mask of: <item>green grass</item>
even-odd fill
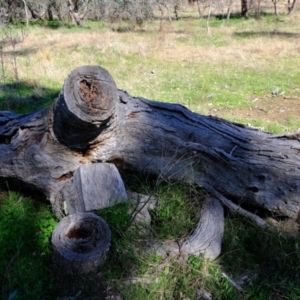
[[[27,82],[20,82],[16,83],[10,82],[3,85],[0,91],[0,110],[7,110],[16,112],[21,113],[25,113],[29,111],[39,109],[37,108],[47,107],[52,104],[54,99],[58,96],[60,90],[50,89],[52,88],[41,87],[33,83]]]
[[[195,225],[201,204],[202,193],[193,187],[180,184],[163,185],[157,188],[158,204],[152,214],[152,224],[146,231],[141,231],[141,227],[131,224],[131,216],[126,214],[131,203],[122,203],[98,212],[108,223],[112,231],[111,247],[105,264],[99,267],[102,284],[107,285],[126,299],[196,299],[198,292],[204,290],[212,295],[212,299],[300,299],[300,291],[298,284],[300,279],[299,252],[300,237],[291,235],[279,229],[263,230],[247,219],[230,213],[227,215],[221,256],[212,262],[202,257],[191,256],[185,263],[171,257],[163,258],[153,253],[145,252],[144,240],[153,241],[178,240],[187,236]],[[51,265],[51,257],[49,245],[49,239],[56,223],[48,206],[35,200],[24,198],[17,192],[1,193],[0,228],[1,232],[0,244],[5,246],[0,249],[1,297],[8,300],[8,295],[17,295],[12,299],[55,299],[60,296],[73,296],[85,288],[92,299],[100,290],[94,291],[90,285],[98,280],[92,276],[66,285],[65,281],[70,279],[64,278],[63,286],[58,281]],[[235,280],[247,275],[250,280],[242,285],[243,291],[238,291],[227,278]],[[151,187],[152,183],[144,182],[140,186]]]
[[[280,21],[272,15],[264,15],[260,20],[233,18],[228,24],[217,18],[211,18],[212,34],[206,35],[205,19],[182,19],[171,24],[167,22],[163,22],[163,30],[159,33],[157,22],[144,24],[143,31],[135,30],[127,32],[111,31],[109,24],[87,21],[83,28],[57,22],[44,23],[38,22],[29,28],[24,42],[17,45],[18,49],[14,53],[8,42],[4,49],[5,56],[6,76],[6,87],[14,84],[14,76],[10,61],[16,55],[20,80],[19,86],[8,90],[0,89],[0,109],[9,109],[19,112],[33,110],[40,106],[49,105],[59,92],[68,73],[77,66],[87,64],[97,64],[103,66],[113,75],[118,87],[127,90],[130,94],[160,101],[180,103],[197,112],[206,114],[211,111],[211,105],[220,110],[218,114],[222,118],[222,111],[227,109],[254,108],[252,100],[257,97],[261,98],[271,94],[276,86],[289,97],[299,97],[298,80],[300,75],[298,66],[299,58],[294,38],[298,33],[295,22],[287,17],[280,16]],[[265,120],[262,127],[280,129],[276,122]],[[255,117],[249,118],[245,117],[239,121],[246,124],[259,122]],[[292,129],[300,127],[294,122]],[[48,44],[43,44],[43,40],[49,40]],[[34,37],[38,37],[39,44]]]
[[[231,213],[227,214],[222,252],[221,256],[213,262],[207,260],[203,257],[190,256],[187,262],[181,262],[176,258],[169,257],[163,258],[158,255],[144,252],[141,240],[146,238],[134,227],[124,228],[124,217],[110,218],[111,214],[117,215],[111,207],[107,216],[113,229],[119,228],[119,234],[113,236],[112,246],[106,263],[102,268],[104,280],[126,299],[196,299],[199,292],[204,290],[210,293],[213,299],[263,299],[300,299],[300,291],[298,284],[300,278],[299,253],[298,249],[300,240],[299,236],[293,236],[279,229],[265,230],[258,227],[249,220]],[[191,205],[195,199],[195,190],[191,193],[186,191],[191,189],[180,184],[168,186],[162,186],[157,194],[159,201],[155,212],[152,216],[152,224],[147,236],[147,240],[166,240],[182,238],[190,232],[190,227],[187,223],[187,217],[195,221],[194,211],[200,210]],[[228,279],[237,280],[246,276],[248,278],[242,286],[243,291],[237,290]],[[198,201],[198,206],[201,201],[201,195]]]
[[[0,273],[1,299],[9,299],[9,295],[14,294],[17,296],[12,299],[41,299],[50,292],[53,287],[53,281],[47,269],[50,257],[50,250],[49,239],[56,224],[49,207],[43,203],[38,203],[15,192],[4,193],[0,193],[0,246]]]

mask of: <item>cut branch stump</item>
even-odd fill
[[[103,263],[110,245],[111,232],[106,222],[98,216],[92,213],[82,213],[82,212],[67,216],[60,221],[56,227],[52,235],[51,241],[53,253],[53,263],[59,267],[67,273],[71,275],[76,275],[82,273],[96,272],[98,267]]]

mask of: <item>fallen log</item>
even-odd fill
[[[265,225],[264,221],[244,209],[240,209],[240,205],[245,204],[258,207],[278,214],[296,219],[299,217],[300,203],[300,143],[300,134],[284,135],[277,136],[215,117],[197,114],[180,105],[151,101],[141,97],[134,97],[122,90],[118,90],[113,79],[107,71],[97,66],[83,66],[72,71],[66,80],[59,96],[50,107],[29,114],[19,115],[8,112],[0,112],[0,181],[14,182],[37,190],[43,193],[57,211],[62,209],[65,195],[70,195],[69,191],[75,191],[72,180],[80,183],[80,176],[75,176],[78,169],[89,164],[104,163],[114,164],[119,170],[141,171],[157,176],[159,181],[181,181],[199,185],[228,207],[253,218],[258,224]],[[98,185],[96,181],[90,185]]]

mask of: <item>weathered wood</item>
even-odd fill
[[[299,136],[277,136],[211,116],[204,116],[190,112],[187,108],[180,105],[163,103],[151,101],[141,98],[135,98],[120,90],[120,103],[117,107],[117,118],[113,135],[102,134],[96,140],[90,153],[92,161],[111,161],[121,168],[127,168],[155,174],[166,180],[181,180],[192,183],[196,183],[205,188],[212,187],[227,198],[234,200],[239,204],[246,203],[272,211],[285,216],[297,217],[300,206],[300,199],[298,195],[300,187],[300,175]],[[102,146],[97,146],[98,141]]]
[[[60,192],[67,182],[71,180],[75,171],[82,165],[92,162],[84,153],[90,148],[90,143],[105,129],[110,127],[111,120],[114,116],[115,106],[118,100],[118,94],[115,83],[107,71],[97,66],[83,66],[71,72],[64,84],[62,91],[52,106],[47,109],[42,109],[30,114],[22,115],[17,115],[10,112],[0,112],[0,180],[17,180],[19,184],[41,191],[50,200],[56,211],[60,211],[62,202]]]
[[[224,228],[224,214],[223,207],[217,199],[213,198],[209,198],[204,202],[198,224],[195,230],[191,236],[184,242],[180,248],[180,252],[190,255],[192,254],[197,256],[202,253],[208,258],[213,260],[219,256],[221,252],[221,245],[223,236]]]
[[[185,261],[191,254],[196,256],[203,254],[207,259],[214,260],[221,254],[221,246],[224,229],[224,211],[222,206],[218,200],[209,196],[204,201],[197,226],[191,235],[185,240],[180,242],[170,241],[165,242],[157,241],[146,242],[145,248],[147,252],[156,254],[165,257],[170,256],[174,256]]]
[[[224,197],[233,201],[238,205],[245,203],[275,212],[282,215],[297,218],[300,207],[300,147],[298,134],[277,136],[211,116],[203,116],[192,112],[180,105],[163,103],[133,97],[123,91],[116,89],[114,82],[106,70],[95,66],[86,66],[74,70],[66,80],[61,94],[52,106],[27,115],[16,115],[6,112],[0,112],[0,180],[16,179],[21,183],[26,184],[43,192],[53,205],[59,206],[60,193],[66,184],[74,178],[74,173],[82,164],[106,162],[113,163],[121,170],[126,169],[137,170],[157,175],[160,180],[179,180],[197,184],[207,189],[211,188]]]
[[[115,106],[118,100],[117,89],[113,79],[107,71],[99,67],[93,66],[83,66],[72,71],[65,82],[63,89],[54,107],[54,115],[53,130],[55,135],[59,142],[73,150],[84,152],[88,147],[88,143],[95,139],[105,127],[109,120],[113,117]]]
[[[121,201],[127,200],[128,197],[121,177],[115,165],[106,163],[97,163],[93,164],[89,164],[81,166],[76,170],[72,178],[64,187],[61,192],[62,200],[66,202],[67,210],[68,214],[74,214],[78,212],[83,212],[97,210],[111,206]]]
[[[53,259],[54,263],[67,273],[74,275],[81,273],[93,272],[97,270],[97,267],[103,263],[110,245],[111,232],[106,222],[98,216],[92,213],[76,213],[63,218],[59,223],[53,232],[51,240],[53,253]]]

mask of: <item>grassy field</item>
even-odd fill
[[[83,29],[67,24],[55,23],[33,24],[27,29],[16,28],[1,30],[0,59],[0,110],[10,110],[22,113],[50,105],[61,90],[64,80],[73,68],[87,64],[100,65],[108,70],[115,80],[118,88],[126,90],[133,95],[166,102],[180,103],[201,114],[210,114],[236,121],[276,133],[297,131],[300,127],[299,114],[300,44],[299,11],[290,16],[263,15],[259,18],[232,18],[229,22],[213,17],[210,22],[210,34],[207,34],[205,20],[196,18],[185,18],[172,22],[164,21],[161,27],[158,21],[150,22],[138,27],[128,23],[108,24],[100,22],[85,22]],[[124,179],[129,188],[148,194],[155,193],[159,199],[159,205],[152,214],[152,226],[145,231],[130,225],[130,217],[126,213],[129,204],[99,212],[109,224],[113,233],[112,245],[107,262],[95,276],[77,278],[69,284],[52,269],[50,259],[49,239],[57,221],[52,215],[49,206],[14,192],[0,192],[0,298],[12,300],[23,299],[74,299],[101,299],[104,289],[118,293],[125,299],[236,299],[300,299],[300,278],[299,249],[300,237],[297,229],[290,230],[287,221],[277,220],[273,231],[263,231],[247,220],[227,212],[222,254],[216,261],[210,262],[201,257],[191,257],[183,264],[172,258],[163,259],[157,255],[144,254],[140,241],[153,239],[164,240],[184,238],[191,231],[197,220],[196,212],[203,197],[202,192],[192,186],[172,185],[162,185],[157,188],[141,176]],[[235,287],[231,280],[241,283],[242,291]],[[135,283],[127,283],[130,277]]]
[[[180,103],[199,113],[216,115],[260,127],[277,132],[298,130],[299,124],[296,120],[299,110],[297,103],[300,92],[299,87],[299,53],[300,45],[298,21],[298,13],[291,16],[280,16],[266,15],[259,19],[252,18],[246,19],[234,18],[228,24],[223,20],[212,18],[210,22],[211,32],[208,36],[204,19],[184,19],[170,23],[166,20],[160,29],[159,23],[149,23],[140,28],[134,27],[134,31],[128,31],[129,25],[123,23],[110,25],[97,22],[86,22],[83,28],[53,25],[43,26],[36,24],[25,31],[25,39],[13,47],[9,41],[4,45],[3,52],[4,69],[1,74],[7,84],[13,82],[16,67],[22,89],[16,89],[18,95],[8,95],[10,90],[1,90],[0,96],[2,109],[30,110],[34,106],[50,104],[59,92],[66,77],[73,68],[87,64],[101,65],[111,73],[120,89],[124,89],[133,95],[161,101]],[[22,105],[29,97],[34,99],[27,105]],[[15,54],[17,68],[12,62]],[[14,33],[7,32],[6,35],[14,37]]]

